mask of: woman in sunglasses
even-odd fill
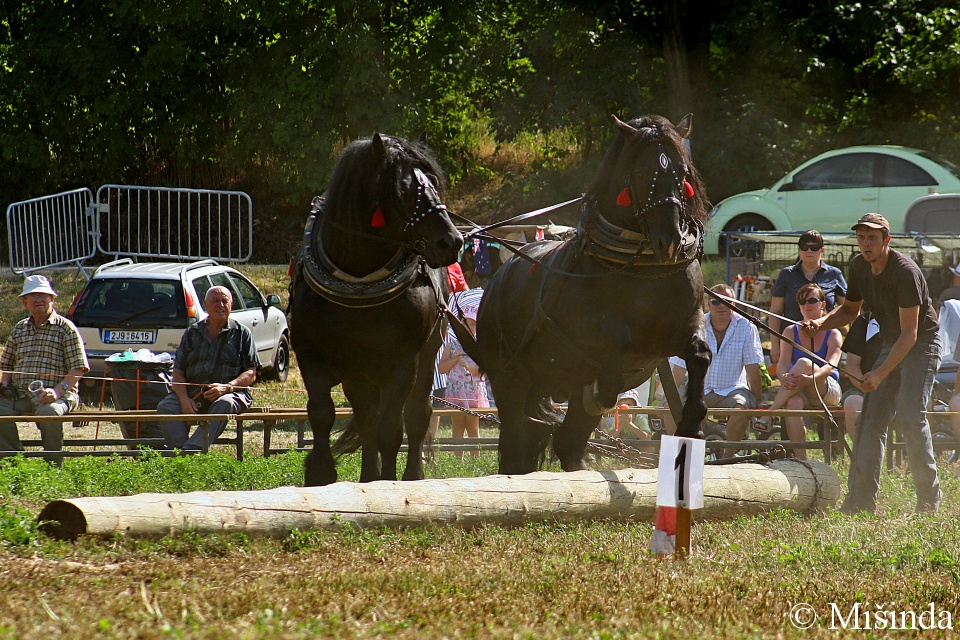
[[[799,322],[802,318],[800,306],[795,302],[797,294],[801,287],[809,283],[817,284],[823,292],[827,311],[844,303],[847,290],[847,284],[840,269],[823,262],[824,242],[822,235],[816,230],[807,230],[801,235],[798,243],[799,259],[797,263],[781,270],[773,286],[770,311]],[[771,342],[770,356],[773,363],[778,363],[780,359],[780,347],[778,339]],[[781,319],[770,316],[768,325],[775,331],[781,331]]]
[[[842,335],[838,329],[818,332],[812,340],[801,333],[797,325],[792,325],[783,333],[796,343],[818,355],[820,359],[815,360],[785,340],[780,340],[780,357],[778,369],[781,386],[770,410],[783,408],[795,410],[821,406],[818,396],[828,405],[838,405],[841,397],[837,367],[841,356]],[[796,300],[801,310],[803,320],[810,320],[822,317],[827,311],[824,292],[817,284],[809,283],[800,288]],[[784,422],[785,430],[791,441],[801,443],[806,440],[806,428],[802,417],[785,417]],[[796,458],[806,459],[806,449],[796,449]],[[769,418],[760,420],[769,426]]]

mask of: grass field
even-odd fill
[[[47,501],[65,497],[224,489],[264,489],[302,483],[302,454],[293,452],[265,459],[253,455],[242,463],[219,451],[206,456],[142,460],[68,459],[59,471],[34,458],[0,460],[0,638],[300,638],[304,637],[479,638],[820,638],[852,636],[858,627],[865,638],[889,635],[877,626],[960,625],[960,483],[955,465],[940,467],[945,500],[938,516],[913,516],[915,498],[910,474],[901,468],[883,475],[878,515],[850,518],[833,511],[806,516],[778,510],[766,516],[695,524],[693,534],[694,555],[688,561],[658,560],[648,553],[652,524],[601,522],[535,524],[519,527],[486,526],[474,529],[421,527],[400,531],[379,530],[295,531],[280,539],[254,539],[239,535],[185,535],[154,540],[119,538],[56,542],[37,533],[35,516]],[[460,459],[441,453],[427,471],[430,477],[476,477],[496,472],[494,453]],[[296,369],[286,383],[258,386],[257,401],[279,406],[304,406]],[[245,269],[267,292],[285,295],[285,276],[258,267]],[[340,480],[356,480],[360,474],[356,455],[341,459]],[[954,637],[950,630],[893,631],[892,637]],[[0,327],[23,315],[21,309],[2,307]],[[19,283],[1,283],[3,305],[19,292]],[[70,282],[57,280],[62,309],[70,298]],[[844,461],[836,469],[845,477]]]

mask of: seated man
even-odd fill
[[[31,316],[17,323],[10,335],[0,361],[3,372],[0,378],[0,415],[63,415],[77,408],[80,403],[76,388],[77,381],[90,369],[77,328],[69,320],[57,314],[53,307],[56,294],[45,276],[36,275],[26,277],[19,299]],[[63,443],[63,422],[36,423],[41,433],[44,449],[50,451],[61,451]],[[0,450],[23,451],[16,422],[0,422]],[[32,392],[27,390],[33,381],[39,381],[38,389]],[[60,466],[63,459],[50,457],[48,461]]]
[[[713,355],[704,383],[704,401],[708,408],[756,408],[762,397],[762,383],[760,371],[763,355],[758,331],[752,323],[715,299],[710,298],[710,310],[706,315],[706,341]],[[732,415],[727,423],[726,438],[732,441],[743,440],[750,419],[744,415]],[[686,376],[686,366],[684,360],[673,356],[670,361],[674,379],[680,387]],[[712,287],[711,291],[730,298],[734,297],[733,289],[729,285],[719,284]],[[668,433],[674,434],[676,427],[670,416],[665,422]]]
[[[249,408],[252,403],[250,387],[255,381],[260,364],[251,331],[230,318],[233,302],[231,292],[224,287],[216,286],[208,289],[203,304],[208,316],[185,331],[176,353],[172,377],[175,390],[157,405],[157,412],[163,414],[193,414],[197,413],[238,414]],[[197,428],[191,438],[185,421],[162,422],[166,448],[188,451],[206,451],[209,445],[221,435],[226,426],[226,420],[214,420],[209,424],[209,441],[205,441],[203,429]]]

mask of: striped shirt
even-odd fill
[[[33,380],[41,380],[47,388],[55,387],[70,370],[79,369],[90,371],[80,334],[71,321],[53,311],[50,317],[38,329],[34,324],[32,316],[20,321],[11,332],[0,360],[0,369],[6,372],[13,372],[12,381],[17,388],[25,391]],[[76,395],[71,391],[65,395]]]
[[[478,287],[472,289],[456,292],[450,296],[447,302],[447,307],[455,313],[459,313],[463,307],[472,306],[478,307],[484,292],[482,288]],[[448,329],[444,336],[443,344],[437,354],[435,359],[434,378],[434,390],[444,389],[447,386],[446,375],[439,372],[439,364],[443,351],[443,347],[452,339],[457,339],[451,326]]]
[[[749,389],[745,365],[761,364],[764,360],[758,331],[755,326],[740,316],[734,314],[718,351],[716,339],[712,331],[706,331],[706,341],[713,355],[704,383],[704,393],[712,392],[722,396],[728,395],[738,387]],[[686,370],[685,360],[678,357],[670,357],[670,363]],[[710,327],[710,313],[706,317],[706,327]]]

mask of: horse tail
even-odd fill
[[[361,441],[359,430],[356,425],[356,421],[352,418],[331,447],[331,452],[336,459],[343,455],[353,453],[360,449]]]

